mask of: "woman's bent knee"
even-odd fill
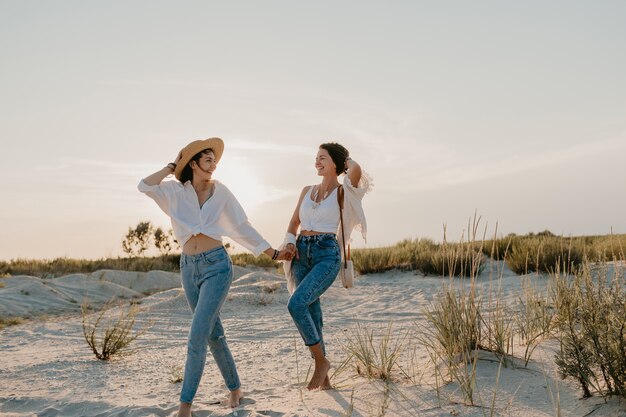
[[[306,304],[299,301],[295,298],[293,297],[289,299],[288,306],[287,306],[289,313],[293,316],[297,316],[305,312],[306,308],[307,308]]]

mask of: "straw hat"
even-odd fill
[[[224,150],[224,143],[222,139],[217,137],[207,139],[194,141],[185,146],[180,152],[181,157],[177,163],[174,173],[176,178],[180,180],[183,170],[196,154],[207,149],[212,149],[214,154],[216,163],[219,162]]]

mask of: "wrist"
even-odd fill
[[[283,245],[292,244],[295,246],[296,242],[296,237],[293,233],[287,232],[284,239],[283,244]]]
[[[167,168],[173,173],[175,170],[177,165],[175,163],[171,162],[167,164],[166,167]]]

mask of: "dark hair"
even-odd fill
[[[199,152],[193,156],[183,169],[181,174],[180,181],[183,184],[189,181],[193,181],[193,171],[190,165],[192,161],[198,162],[201,157],[205,154],[209,152],[213,152],[214,153],[213,149],[209,148]]]
[[[346,148],[339,144],[334,142],[330,142],[328,143],[324,143],[320,145],[320,149],[325,149],[329,154],[336,166],[336,174],[339,175],[344,172],[345,172],[346,168],[345,164],[346,160],[349,156],[349,152]]]

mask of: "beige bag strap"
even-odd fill
[[[346,246],[344,228],[343,215],[342,215],[344,204],[344,191],[342,185],[339,185],[338,188],[337,197],[340,210],[340,219],[341,227],[342,239],[344,254],[344,268],[348,267],[347,261],[350,259],[350,246],[348,243],[348,251],[346,251]]]

